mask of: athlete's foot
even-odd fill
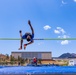
[[[26,44],[24,44],[24,51],[26,48]]]
[[[21,47],[17,50],[21,50],[23,48]]]

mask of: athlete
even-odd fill
[[[24,49],[26,49],[26,46],[33,43],[34,42],[33,37],[34,39],[34,31],[32,26],[30,20],[28,20],[28,23],[31,29],[32,33],[32,34],[28,32],[26,32],[22,37],[22,31],[21,30],[19,31],[21,39],[20,43],[20,47],[19,50],[23,49],[22,48],[24,38],[25,39],[26,39],[28,43],[24,44]]]
[[[33,64],[37,65],[37,58],[35,56],[33,59]]]

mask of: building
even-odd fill
[[[72,66],[76,66],[76,59],[70,59],[69,62],[69,64],[67,65]]]
[[[34,57],[36,57],[38,59],[52,59],[52,53],[50,52],[13,52],[10,54],[16,58],[20,57],[26,59],[26,58],[31,59]]]

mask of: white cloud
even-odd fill
[[[70,41],[68,40],[66,40],[66,38],[70,38],[66,33],[64,29],[60,27],[57,27],[54,31],[55,34],[58,34],[58,38],[65,38],[65,40],[57,41],[59,44],[59,41],[61,45],[64,45],[69,44]]]
[[[67,35],[63,35],[63,38],[69,38],[69,36]]]
[[[65,32],[64,29],[61,29],[61,31],[64,35]]]
[[[61,40],[61,45],[65,45],[70,43],[69,42],[68,40],[63,40],[62,42]],[[58,38],[69,38],[69,36],[67,35],[61,35],[63,36],[58,36]]]
[[[76,2],[76,0],[73,1]]]
[[[67,35],[61,35],[63,36],[58,36],[58,38],[69,38],[69,36]]]
[[[45,30],[51,29],[52,28],[48,25],[47,25],[43,27]]]
[[[58,30],[54,30],[54,33],[59,34],[60,34],[60,31]]]
[[[61,29],[61,27],[57,27],[57,29]]]
[[[64,34],[65,32],[65,30],[63,28],[59,27],[57,27],[54,31],[54,33],[59,34]]]
[[[62,4],[67,4],[67,3],[62,0]]]
[[[60,31],[60,32],[64,34],[65,32],[63,28],[59,27],[56,28]]]
[[[43,43],[44,42],[39,42],[38,45],[42,45]]]
[[[58,38],[61,38],[61,36],[58,36]]]
[[[63,40],[62,42],[61,40],[61,45],[65,45],[69,43],[69,41],[67,40]]]

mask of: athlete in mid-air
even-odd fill
[[[23,35],[22,36],[22,31],[21,30],[19,31],[21,39],[20,43],[20,47],[19,50],[23,49],[22,48],[24,38],[25,39],[26,39],[28,43],[24,44],[24,49],[26,49],[26,46],[33,43],[34,42],[33,37],[34,39],[34,31],[32,26],[30,20],[28,20],[28,23],[31,29],[32,33],[32,34],[28,32],[27,32]]]

